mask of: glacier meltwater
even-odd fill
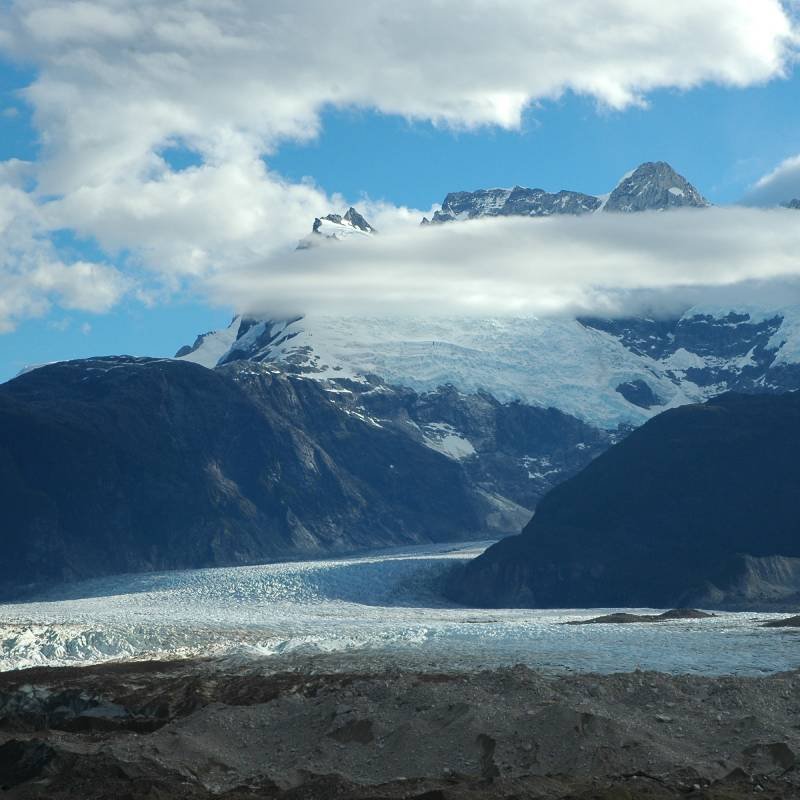
[[[357,557],[252,566],[115,576],[60,588],[39,601],[0,605],[0,670],[46,665],[86,664],[112,660],[206,656],[271,659],[277,668],[311,657],[358,659],[365,666],[398,666],[435,670],[488,668],[521,663],[542,669],[607,672],[652,669],[672,672],[761,674],[800,667],[800,640],[796,632],[761,628],[761,624],[775,614],[725,613],[709,619],[672,621],[653,624],[567,626],[562,622],[596,616],[609,610],[483,610],[449,606],[436,592],[441,577],[453,564],[476,556],[488,543],[461,545],[436,545],[373,553]]]

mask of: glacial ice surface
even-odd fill
[[[86,664],[114,660],[218,655],[239,658],[269,658],[278,667],[299,657],[337,654],[358,659],[365,667],[394,666],[436,670],[488,668],[521,663],[541,669],[608,672],[653,669],[677,673],[732,674],[762,674],[800,667],[800,642],[795,632],[759,628],[760,623],[777,615],[753,613],[724,613],[715,618],[650,624],[565,626],[561,622],[594,616],[618,609],[530,610],[486,610],[451,606],[436,593],[439,579],[452,564],[477,556],[485,544],[433,545],[378,552],[355,557],[254,566],[116,576],[60,587],[38,601],[0,605],[0,670],[46,665]]]
[[[320,380],[345,379],[364,382],[367,375],[376,374],[391,384],[429,393],[448,383],[464,393],[486,391],[502,402],[518,400],[534,406],[557,408],[607,431],[621,424],[639,425],[663,410],[710,398],[726,388],[716,384],[696,384],[691,369],[720,368],[737,373],[754,365],[754,351],[737,357],[690,351],[682,347],[659,360],[633,351],[612,334],[583,325],[575,319],[542,317],[496,318],[460,317],[334,317],[314,314],[274,325],[271,335],[282,334],[272,345],[257,344],[268,323],[255,324],[241,339],[232,342],[239,325],[238,317],[228,329],[206,336],[200,349],[184,358],[213,367],[228,344],[240,356],[290,365],[306,376]],[[747,315],[745,320],[724,323],[729,327],[756,324],[778,317],[782,322],[766,346],[775,353],[775,367],[800,363],[800,305],[776,308],[702,304],[686,310],[684,320],[706,315],[720,322],[733,313]],[[663,404],[644,409],[626,400],[616,387],[636,380],[647,383]]]

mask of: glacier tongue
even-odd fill
[[[782,615],[723,614],[711,619],[669,622],[653,625],[565,626],[562,622],[596,616],[604,610],[468,609],[443,603],[435,589],[444,569],[480,554],[485,544],[416,547],[342,559],[109,577],[54,590],[46,600],[0,607],[0,670],[136,659],[217,656],[269,657],[275,670],[296,663],[285,659],[330,653],[358,659],[361,668],[407,666],[425,670],[486,668],[523,663],[538,668],[611,672],[644,668],[674,672],[759,674],[797,667],[795,643],[759,626],[762,621]]]

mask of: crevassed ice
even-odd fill
[[[450,606],[437,592],[438,581],[448,568],[481,552],[485,544],[437,545],[376,553],[359,557],[246,567],[118,576],[65,587],[38,602],[0,606],[0,670],[43,665],[86,664],[118,659],[167,658],[206,655],[270,658],[279,666],[282,659],[299,654],[351,654],[369,664],[407,665],[420,669],[482,668],[519,663],[546,669],[611,672],[643,668],[675,672],[756,674],[800,667],[800,651],[794,634],[758,627],[771,614],[723,614],[714,619],[625,626],[564,626],[559,623],[612,610],[484,610]]]

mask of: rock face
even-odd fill
[[[786,208],[800,210],[800,198],[796,198],[791,200],[784,204]]]
[[[613,320],[582,317],[579,321],[588,328],[601,331],[615,338],[629,352],[647,362],[655,361],[667,377],[680,384],[697,386],[698,398],[727,391],[748,392],[782,392],[800,388],[800,341],[793,333],[800,310],[792,308],[770,310],[709,308],[695,307],[676,319],[625,318]],[[645,379],[616,387],[634,405],[659,411],[657,392]]]
[[[3,509],[3,557],[0,561],[0,594],[8,596],[31,585],[120,572],[247,563],[273,558],[335,553],[388,545],[485,536],[494,506],[476,491],[458,462],[408,436],[337,405],[320,383],[284,375],[273,367],[244,362],[212,371],[187,362],[119,357],[70,362],[41,368],[0,386],[0,504]]]
[[[743,554],[754,559],[800,558],[800,525],[796,512],[800,434],[800,393],[772,396],[725,395],[701,405],[689,406],[660,414],[597,459],[575,477],[557,487],[540,502],[535,516],[520,536],[507,538],[451,577],[449,595],[461,602],[483,606],[562,607],[670,607],[687,604],[716,590],[722,608],[729,593],[747,596],[747,580],[729,564]],[[784,581],[783,594],[769,603],[751,598],[751,606],[793,607],[798,576],[791,570],[767,569],[762,561],[762,574],[773,575],[773,587]]]
[[[409,436],[457,461],[478,491],[497,499],[497,514],[508,518],[498,529],[516,533],[512,520],[521,520],[524,525],[538,502],[551,488],[577,472],[619,437],[599,430],[553,408],[540,408],[516,402],[501,403],[488,393],[464,394],[449,386],[443,386],[435,391],[421,394],[408,389],[394,388],[379,384],[365,391],[359,384],[352,384],[352,393],[338,401],[352,403],[356,414],[361,409],[387,427]]]
[[[723,562],[713,576],[691,597],[691,602],[706,607],[724,607],[731,610],[747,610],[755,608],[800,609],[800,559],[780,555],[757,557],[737,553]]]
[[[471,192],[456,192],[448,194],[443,201],[441,210],[434,213],[431,223],[439,223],[493,216],[524,216],[539,217],[560,214],[579,215],[596,211],[602,203],[598,198],[578,192],[563,190],[556,193],[549,193],[541,189],[533,189],[516,186],[512,189],[488,189]]]
[[[682,176],[677,173],[670,165],[664,162],[649,162],[641,165],[629,175],[624,178],[611,193],[603,207],[604,212],[637,212],[649,210],[664,210],[685,207],[703,208],[709,205],[708,201]]]
[[[350,207],[344,215],[333,214],[329,214],[322,218],[316,218],[311,230],[315,233],[320,233],[324,227],[324,223],[328,222],[334,225],[339,225],[356,229],[366,233],[375,233],[377,232],[354,207]]]

